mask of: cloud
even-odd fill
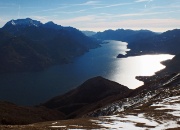
[[[31,15],[33,16],[29,16],[30,18],[43,22],[41,23],[45,23],[49,21],[51,19],[49,17],[45,16]]]
[[[155,12],[148,12],[134,13],[120,14],[114,14],[102,15],[102,12],[99,16],[100,17],[109,18],[110,19],[115,18],[118,19],[116,18],[128,17],[132,19],[137,18],[139,18],[136,16],[148,16],[153,15],[153,16],[161,14],[165,14],[172,13],[180,11],[180,10],[175,10],[177,11],[169,11]],[[98,15],[99,14],[96,15],[97,17],[96,19],[98,19]]]
[[[180,20],[174,19],[141,19],[137,20],[123,20],[112,22],[107,21],[90,23],[85,23],[84,26],[81,26],[77,25],[75,26],[81,30],[88,30],[99,31],[103,31],[109,29],[119,29],[117,28],[132,29],[138,30],[141,29],[148,29],[154,31],[160,32],[172,29],[179,27],[180,27]]]
[[[82,16],[68,19],[60,20],[56,19],[58,20],[53,20],[63,25],[67,26],[71,25],[71,26],[75,23],[81,23],[82,26],[82,23],[87,22],[95,21],[95,16],[91,15],[85,15],[87,16]]]
[[[154,6],[150,8],[152,9],[169,9],[180,8],[180,5],[168,5],[166,6]]]
[[[79,5],[97,5],[99,3],[99,1],[87,1],[87,2],[80,4]],[[78,5],[78,4],[77,5]]]
[[[46,12],[51,11],[55,11],[60,9],[69,8],[77,6],[82,6],[95,5],[102,5],[97,3],[99,3],[99,1],[88,1],[84,3],[74,4],[63,4],[57,5],[60,7],[46,9],[38,11],[32,12],[31,13],[31,14],[38,13]],[[74,11],[77,12],[79,11]],[[80,12],[82,12],[81,10]],[[85,12],[85,9],[84,10]]]
[[[82,10],[72,11],[66,11],[54,12],[56,14],[70,14],[81,13],[87,10],[84,10],[86,9]]]
[[[120,6],[129,5],[134,3],[121,3],[117,4],[113,4],[104,6],[95,7],[92,9],[94,9],[107,8]]]
[[[60,7],[54,8],[46,9],[38,11],[32,12],[30,13],[33,14],[45,12],[53,11],[57,11],[61,9],[74,7],[75,6],[79,6],[94,5],[92,6],[96,5],[96,7],[88,8],[81,10],[74,11],[74,14],[75,13],[86,12],[84,11],[91,10],[104,8],[108,8],[121,6],[133,4],[134,3],[126,3],[112,4],[108,5],[110,4],[106,5],[108,4],[100,4],[100,1],[88,1],[88,2],[77,4],[69,4],[57,5]],[[64,12],[62,11],[59,13],[65,13],[65,10]],[[73,12],[66,12],[69,13],[73,13]],[[54,12],[56,13],[58,12]]]
[[[51,11],[55,11],[61,8],[64,8],[62,7],[58,7],[56,8],[46,9],[38,11],[31,12],[30,14],[34,14],[39,13]]]
[[[137,0],[134,2],[139,2],[137,3],[142,2],[150,2],[154,0]]]

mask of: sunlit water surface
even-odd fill
[[[164,68],[164,66],[160,64],[160,62],[169,59],[173,58],[173,55],[166,54],[158,55],[145,55],[126,58],[115,58],[119,54],[126,54],[127,48],[127,43],[118,41],[109,41],[109,44],[104,44],[99,48],[91,50],[78,58],[72,63],[68,64],[54,66],[49,68],[44,71],[38,72],[23,73],[7,74],[0,75],[0,100],[8,100],[18,104],[29,105],[41,103],[55,96],[63,93],[79,85],[88,79],[97,76],[102,76],[108,79],[112,80],[129,87],[133,89],[143,84],[144,83],[135,79],[135,76],[149,76],[154,74],[155,72]]]

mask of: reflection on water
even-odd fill
[[[104,42],[110,43],[112,45],[114,50],[114,52],[116,52],[117,49],[119,53],[118,54],[122,54],[123,55],[128,54],[126,52],[131,50],[127,48],[128,43],[127,42],[123,42],[114,40],[105,40]],[[112,44],[116,45],[114,47]],[[117,56],[117,54],[115,55]],[[114,54],[115,54],[115,53],[114,53]]]
[[[41,72],[21,73],[0,75],[0,100],[8,100],[18,104],[22,104],[29,105],[41,103],[55,96],[65,92],[79,85],[88,79],[97,76],[102,76],[127,86],[130,88],[135,88],[143,84],[143,83],[135,79],[135,76],[140,76],[140,75],[144,76],[153,75],[157,71],[163,68],[164,66],[160,64],[161,61],[170,59],[174,56],[171,55],[150,55],[140,56],[125,58],[115,58],[119,54],[126,54],[127,48],[127,43],[118,41],[109,41],[109,44],[104,44],[99,48],[91,50],[87,53],[80,57],[76,59],[73,63],[62,65],[53,66],[46,70]]]
[[[166,67],[159,63],[161,62],[168,59],[172,59],[173,57],[172,55],[166,54],[161,54],[159,55],[146,55],[131,57],[119,59],[115,62],[114,67],[116,69],[112,70],[115,71],[108,78],[120,83],[124,85],[128,86],[128,87],[133,89],[139,86],[143,85],[143,82],[139,81],[135,79],[135,76],[150,76],[156,74],[154,73]],[[117,72],[121,72],[122,73],[117,73]]]

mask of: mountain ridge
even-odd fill
[[[75,112],[80,110],[81,113],[87,109],[80,109],[87,106],[92,106],[92,104],[102,100],[103,99],[116,95],[121,94],[122,97],[126,95],[125,93],[127,93],[131,91],[130,89],[126,87],[115,82],[109,80],[99,76],[90,79],[84,82],[83,84],[76,88],[60,96],[58,96],[48,101],[43,104],[42,105],[48,108],[53,109],[59,110],[67,115],[67,118],[70,118],[78,116],[78,113]]]
[[[63,27],[52,22],[50,22],[43,24],[41,22],[27,18],[28,19],[12,20],[6,23],[3,28],[0,29],[0,48],[1,52],[0,53],[0,61],[2,65],[0,65],[0,73],[6,73],[30,71],[35,71],[42,70],[50,66],[57,64],[63,64],[71,62],[74,58],[86,53],[89,49],[93,49],[99,47],[101,42],[94,39],[86,36],[80,31],[72,27]],[[39,26],[35,26],[36,23]],[[15,23],[14,25],[11,23]]]
[[[128,44],[128,48],[130,49],[125,56],[120,54],[116,57],[119,58],[121,58],[130,56],[134,56],[146,54],[162,54],[166,53],[175,55],[178,54],[179,54],[180,46],[180,37],[179,39],[180,33],[180,29],[176,29],[170,30],[167,31],[162,33],[158,33],[147,30],[136,30],[136,31],[128,29],[126,30],[122,29],[118,29],[116,30],[107,30],[103,32],[99,32],[92,36],[93,37],[94,37],[101,40],[117,40],[125,42],[129,43]]]

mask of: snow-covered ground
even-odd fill
[[[172,96],[174,97],[170,97],[166,98],[159,102],[157,102],[151,105],[150,107],[158,107],[153,110],[155,114],[158,111],[164,110],[168,110],[169,111],[163,114],[169,114],[170,114],[175,117],[173,121],[172,118],[168,120],[167,119],[159,121],[155,119],[152,117],[148,117],[144,114],[146,113],[140,113],[136,115],[134,115],[126,113],[126,115],[120,116],[116,115],[112,116],[105,116],[100,117],[96,120],[91,120],[91,121],[96,123],[96,124],[101,126],[106,129],[113,129],[132,130],[148,130],[146,129],[153,130],[164,130],[170,128],[180,128],[180,124],[178,123],[180,120],[180,96]],[[165,115],[161,115],[163,116]]]
[[[87,119],[82,120],[84,123],[78,125],[74,123],[70,124],[68,122],[68,126],[65,125],[61,122],[53,122],[49,127],[53,128],[57,128],[78,129],[86,129],[87,127],[91,130],[91,126],[87,126],[90,124],[93,126],[92,129],[97,127],[99,129],[104,129],[131,130],[165,130],[171,128],[180,128],[180,97],[179,95],[169,96],[162,99],[156,98],[149,94],[147,97],[147,95],[142,99],[140,100],[142,101],[147,99],[152,103],[148,106],[143,107],[145,106],[140,105],[136,108],[132,110],[121,112],[118,114],[113,115],[109,116],[101,116],[97,118]],[[128,100],[130,104],[134,104],[134,102]],[[121,104],[122,107],[126,104]],[[139,105],[140,101],[137,101]],[[163,92],[168,92],[167,90]],[[127,105],[125,106],[129,106],[129,104]]]

